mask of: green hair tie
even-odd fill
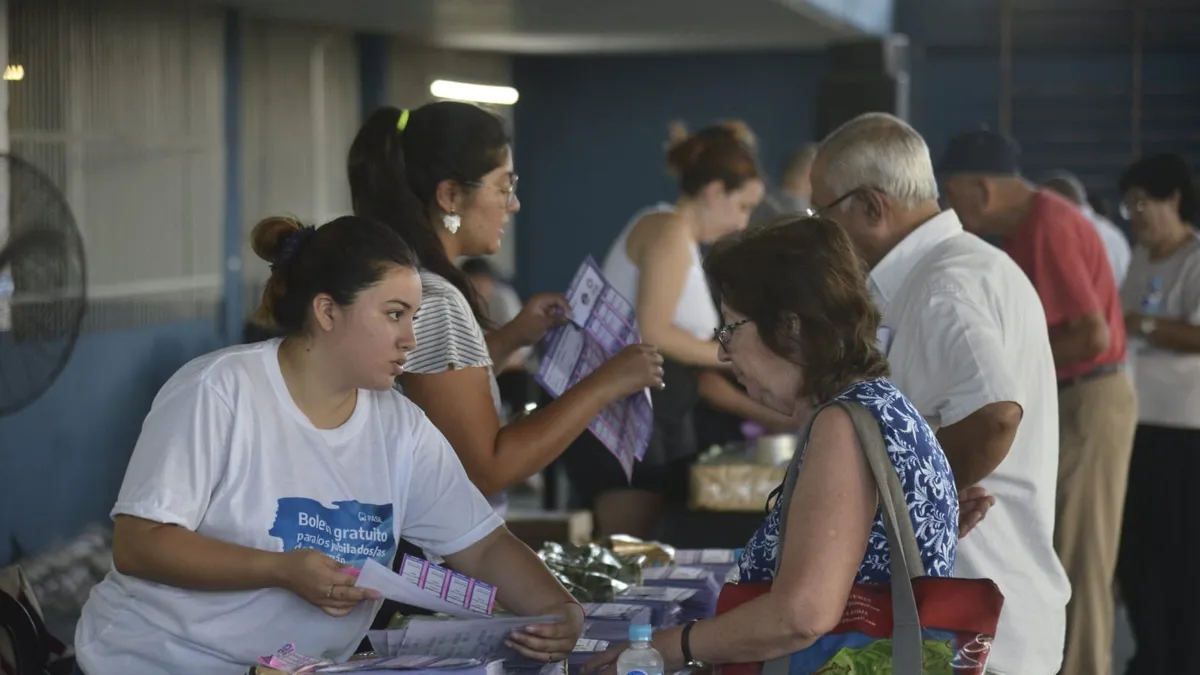
[[[402,110],[397,123],[397,130],[402,133],[405,129],[409,120],[410,115],[410,111],[407,109]]]

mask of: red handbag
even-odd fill
[[[826,405],[838,405],[850,415],[877,485],[890,554],[891,584],[855,584],[838,627],[803,651],[763,663],[731,664],[717,666],[718,675],[823,675],[827,673],[887,671],[896,675],[983,675],[1004,601],[999,588],[992,580],[924,577],[923,564],[901,483],[888,455],[886,445],[874,416],[858,402],[836,401]],[[717,613],[722,614],[770,591],[770,582],[725,584],[718,598]],[[778,548],[782,551],[788,509],[803,452],[798,450],[789,467],[783,487]]]

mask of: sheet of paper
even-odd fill
[[[652,587],[630,587],[619,592],[617,596],[617,600],[630,599],[670,602],[682,602],[690,598],[697,593],[697,589],[662,586]]]
[[[580,638],[572,652],[575,653],[597,653],[606,651],[609,647],[610,643],[603,640]]]
[[[341,664],[322,666],[308,672],[319,673],[332,673],[396,671],[415,671],[444,670],[451,671],[475,668],[485,665],[485,660],[476,658],[449,658],[418,655],[404,655],[352,661]]]
[[[628,620],[646,610],[640,605],[635,605],[616,603],[585,603],[583,606],[587,618],[592,619],[613,619]]]
[[[674,559],[676,564],[684,566],[697,564],[706,565],[733,564],[737,562],[738,551],[733,549],[688,549],[686,550],[677,550]]]
[[[643,578],[654,580],[699,580],[712,573],[705,569],[693,567],[661,567],[659,568],[649,568],[643,571]]]
[[[556,399],[568,389],[627,346],[641,341],[634,305],[611,287],[590,255],[580,266],[566,294],[571,310],[571,323],[550,331],[546,339],[545,353],[535,379]],[[645,391],[609,405],[588,425],[591,431],[619,461],[627,476],[631,477],[634,462],[641,460],[648,446],[653,424],[653,413],[649,391]]]
[[[505,653],[505,641],[512,632],[527,626],[540,623],[551,623],[559,619],[554,616],[536,617],[494,618],[436,621],[412,621],[404,628],[389,632],[390,656],[409,654],[431,655],[447,658],[481,658],[490,659],[500,657]]]
[[[367,559],[355,584],[359,587],[376,590],[387,599],[460,618],[478,618],[479,614],[459,604],[447,601],[425,591],[372,559]]]

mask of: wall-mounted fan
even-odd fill
[[[78,338],[86,306],[86,266],[83,243],[74,218],[62,193],[49,177],[28,162],[7,154],[0,154],[0,417],[17,412],[41,396],[65,369]]]

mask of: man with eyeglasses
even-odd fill
[[[994,495],[996,506],[972,533],[959,542],[955,576],[993,579],[1007,598],[988,664],[988,672],[1006,675],[1053,675],[1060,666],[1069,583],[1052,545],[1058,440],[1053,364],[1045,321],[1034,289],[1020,269],[999,250],[963,230],[957,215],[938,206],[938,188],[927,144],[911,126],[889,114],[871,113],[852,120],[823,140],[812,171],[813,200],[819,214],[841,223],[871,271],[872,292],[882,314],[881,346],[887,355],[893,381],[933,427],[951,465],[961,495],[968,495],[978,485]]]
[[[1111,657],[1114,627],[1114,599],[1112,591],[1137,411],[1134,389],[1126,368],[1126,334],[1117,287],[1101,238],[1080,211],[1060,196],[1027,183],[1020,174],[1017,145],[1007,136],[988,131],[975,131],[952,137],[937,168],[949,202],[969,231],[1002,239],[1002,247],[1025,272],[1039,295],[1048,327],[1058,386],[1059,428],[1058,486],[1054,545],[1072,583],[1072,597],[1067,609],[1067,639],[1062,671],[1065,675],[1107,675],[1112,672]]]

